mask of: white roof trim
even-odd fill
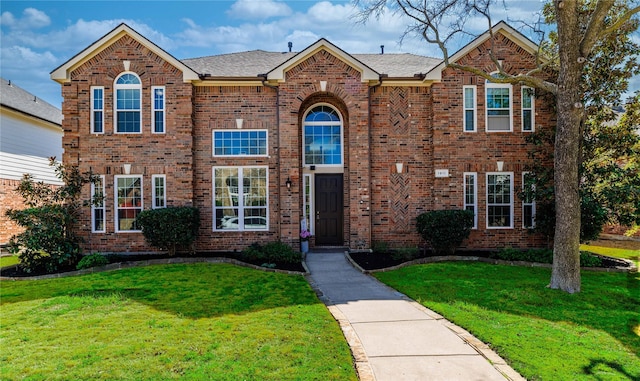
[[[53,70],[50,74],[51,79],[61,83],[70,82],[70,73],[78,67],[83,64],[104,49],[125,35],[128,35],[137,41],[151,51],[182,71],[184,82],[199,80],[198,74],[180,61],[134,30],[127,25],[123,23],[75,56],[57,68]]]
[[[505,22],[501,21],[492,27],[492,31],[494,35],[498,33],[502,34],[517,44],[531,54],[534,55],[538,52],[538,45],[529,39],[520,32],[516,30]],[[449,62],[454,63],[474,49],[485,42],[492,36],[488,29],[487,31],[449,57]],[[441,80],[441,73],[446,67],[445,62],[444,61],[432,69],[425,75],[425,80]]]
[[[321,50],[325,50],[361,73],[361,82],[379,81],[379,77],[378,73],[352,56],[342,50],[325,39],[322,38],[280,65],[271,70],[267,75],[267,80],[281,82],[285,81],[285,73],[289,70]]]

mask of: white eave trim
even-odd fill
[[[513,28],[504,21],[499,21],[492,29],[493,35],[500,33],[516,43],[530,54],[535,55],[538,51],[538,45],[536,44],[521,33]],[[485,42],[490,39],[491,35],[490,31],[487,31],[481,35],[452,55],[449,59],[450,63],[454,63]],[[425,80],[429,80],[440,81],[442,72],[446,67],[445,62],[443,61],[428,72],[425,77]]]
[[[361,82],[374,82],[379,80],[379,74],[369,67],[331,43],[322,37],[321,39],[316,42],[272,70],[267,75],[267,81],[283,82],[287,71],[299,64],[318,52],[324,50],[337,57],[348,65],[357,70],[361,73]]]
[[[51,79],[60,83],[70,82],[70,73],[78,67],[99,53],[105,48],[124,36],[128,35],[175,67],[181,70],[183,74],[183,81],[187,82],[200,80],[198,74],[180,61],[134,30],[127,25],[123,23],[75,56],[57,68],[53,70],[50,74]]]

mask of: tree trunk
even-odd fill
[[[554,239],[554,254],[550,287],[571,293],[580,292],[580,255],[579,251],[581,218],[580,211],[579,180],[579,156],[581,133],[581,124],[583,116],[583,98],[581,82],[582,64],[577,61],[580,56],[578,38],[581,34],[578,25],[576,7],[569,5],[575,1],[565,1],[564,9],[557,8],[558,41],[560,64],[557,99],[557,127],[554,152],[554,178],[556,209],[556,227]]]

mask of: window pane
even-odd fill
[[[475,127],[474,124],[474,110],[466,110],[465,113],[465,130],[468,131],[473,131]]]
[[[116,190],[117,198],[116,202],[117,206],[117,223],[119,231],[138,231],[140,229],[136,222],[136,218],[142,210],[142,186],[140,177],[118,177],[116,184]]]
[[[137,111],[118,111],[117,114],[117,132],[140,132],[140,113]]]
[[[215,230],[257,230],[267,229],[267,194],[268,190],[267,177],[267,168],[260,167],[256,168],[214,168],[215,198]]]
[[[214,131],[214,155],[237,156],[265,156],[267,153],[267,130],[261,130],[259,131]]]
[[[524,110],[522,111],[523,119],[523,130],[528,131],[532,131],[532,111],[530,110]]]

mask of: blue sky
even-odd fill
[[[270,0],[148,1],[0,1],[0,75],[57,107],[61,106],[60,85],[50,79],[49,73],[121,23],[124,22],[177,58],[181,59],[258,49],[273,51],[287,51],[287,42],[292,41],[294,51],[300,51],[323,36],[349,53],[379,53],[381,45],[385,45],[385,53],[407,52],[436,57],[442,56],[437,49],[417,37],[407,36],[400,42],[409,20],[387,11],[379,20],[373,19],[365,25],[356,23],[353,17],[356,11],[351,0],[334,0],[330,1],[308,0],[284,1]],[[543,4],[541,0],[506,0],[507,9],[497,7],[493,15],[493,20],[532,20]],[[486,22],[480,21],[468,24],[478,33],[487,29]],[[634,91],[640,89],[640,80],[636,79],[633,86]],[[455,41],[454,51],[467,41]]]

